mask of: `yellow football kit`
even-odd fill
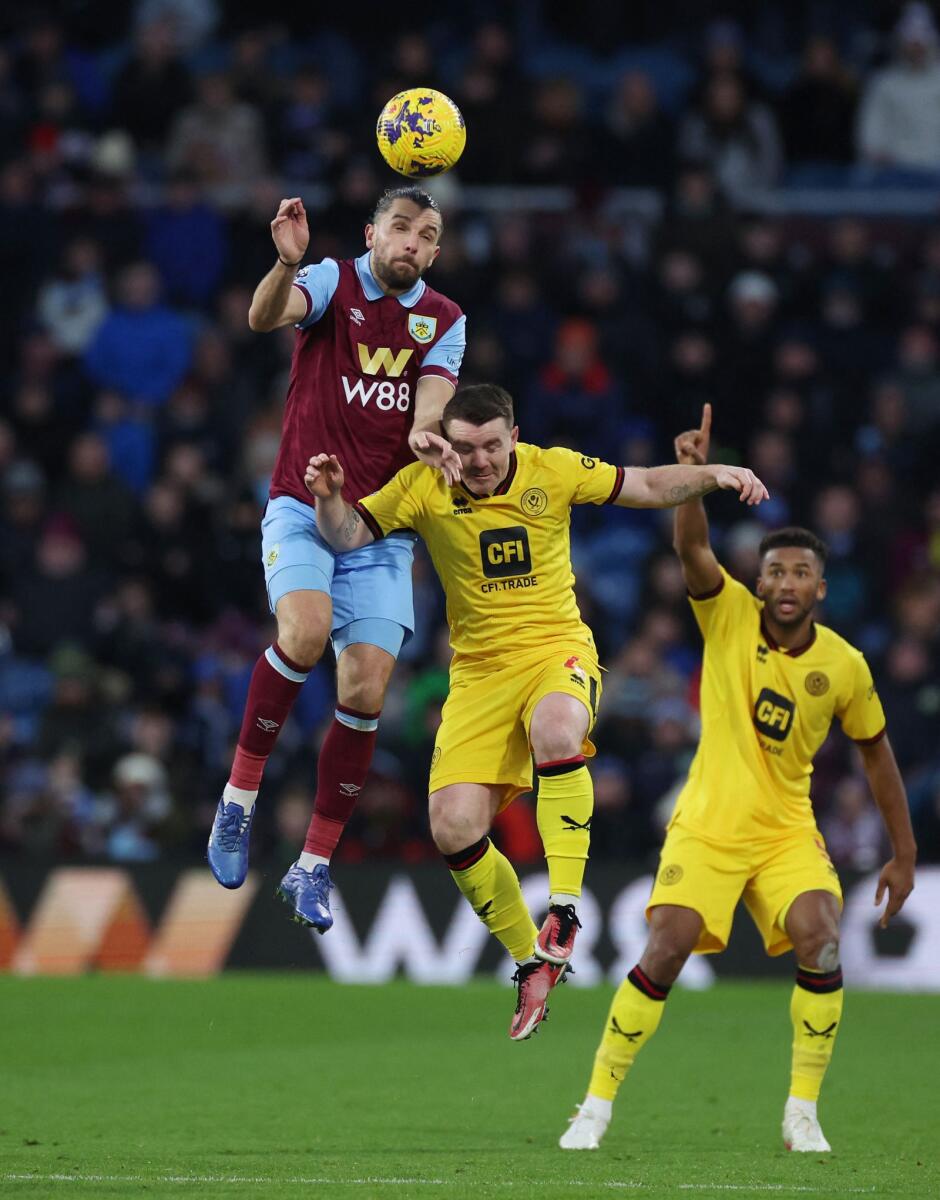
[[[453,650],[450,687],[432,760],[430,791],[458,782],[507,784],[506,803],[533,783],[527,730],[536,703],[549,692],[561,692],[581,698],[594,721],[601,690],[600,673],[592,634],[581,618],[573,591],[574,579],[570,558],[570,506],[614,502],[621,489],[625,470],[561,447],[545,448],[519,443],[510,459],[508,475],[491,496],[475,496],[465,485],[449,486],[439,471],[417,462],[403,469],[387,485],[355,506],[374,536],[411,528],[423,537],[444,588]],[[585,755],[595,751],[585,740]]]
[[[805,890],[825,890],[842,900],[839,883],[816,825],[810,798],[811,763],[837,717],[847,735],[858,743],[873,743],[885,734],[885,717],[863,654],[827,627],[814,624],[807,644],[789,651],[777,646],[762,622],[762,602],[724,572],[716,592],[690,600],[705,643],[701,689],[702,729],[698,749],[671,818],[648,910],[663,903],[689,907],[699,912],[705,924],[697,950],[705,953],[725,948],[735,907],[742,895],[770,954],[781,954],[791,946],[783,926],[790,903]]]

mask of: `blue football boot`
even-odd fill
[[[248,868],[250,832],[254,809],[246,817],[243,807],[235,803],[226,803],[223,799],[219,802],[209,839],[206,858],[215,878],[224,888],[233,889],[240,887],[245,880]]]
[[[327,864],[318,864],[311,870],[306,870],[295,862],[281,881],[276,894],[293,908],[295,922],[316,929],[321,935],[331,928],[333,921],[329,905],[329,894],[333,887]]]

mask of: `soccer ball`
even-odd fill
[[[434,176],[453,168],[465,148],[466,134],[464,120],[456,104],[442,92],[427,88],[414,88],[396,94],[385,105],[377,120],[376,135],[379,149],[384,159],[393,170],[408,177]]]

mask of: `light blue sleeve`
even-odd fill
[[[422,362],[422,370],[432,367],[437,367],[454,376],[455,380],[459,373],[466,346],[466,316],[462,314],[446,331],[427,353]]]
[[[295,278],[294,283],[306,296],[310,310],[302,321],[298,322],[295,328],[304,329],[318,321],[324,314],[337,288],[339,279],[339,267],[337,261],[327,257],[319,263],[304,267]]]

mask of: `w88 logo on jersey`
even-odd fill
[[[406,381],[374,380],[368,383],[360,378],[351,381],[347,376],[341,376],[347,404],[353,404],[357,399],[365,409],[371,402],[381,411],[392,411],[407,412],[411,404],[410,384]]]

